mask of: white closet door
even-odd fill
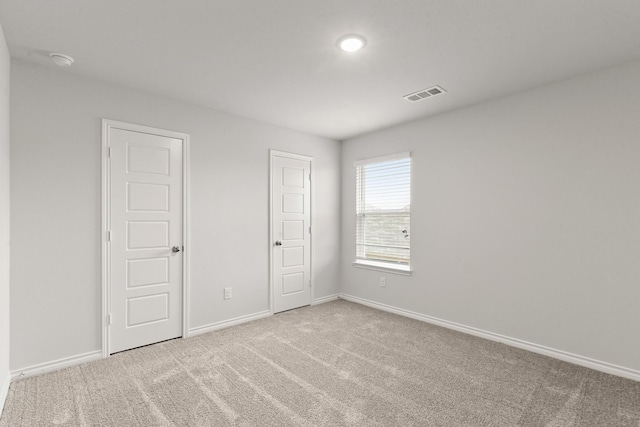
[[[182,332],[182,300],[183,236],[182,211],[183,207],[182,140],[153,134],[120,129],[111,129],[110,138],[111,273],[111,302],[110,353],[121,351],[181,336]]]
[[[274,309],[275,313],[311,304],[311,176],[311,160],[306,160],[272,155],[272,232],[274,240],[272,244],[272,260]]]

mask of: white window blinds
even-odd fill
[[[410,153],[400,153],[395,155],[356,162],[356,261],[361,260],[380,262],[387,264],[409,266],[410,262],[410,219],[411,197],[411,162]]]

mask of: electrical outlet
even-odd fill
[[[232,299],[232,288],[230,287],[226,287],[228,288],[224,288],[224,298],[225,300],[229,300]]]
[[[386,287],[386,278],[381,276],[379,279],[379,283],[380,287]]]

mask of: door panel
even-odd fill
[[[283,262],[282,267],[292,267],[303,266],[304,262],[304,247],[287,247],[282,249],[283,253],[283,258],[282,256]]]
[[[169,221],[126,221],[127,231],[127,249],[131,250],[136,249],[149,249],[160,248],[167,249],[169,245]]]
[[[304,221],[294,220],[296,221],[282,221],[282,240],[300,240],[304,238]]]
[[[284,193],[286,194],[282,194],[282,213],[297,213],[304,214],[304,204],[305,202],[304,195],[298,194]]]
[[[272,259],[274,312],[279,312],[311,304],[311,235],[310,231],[311,219],[311,182],[310,178],[311,164],[310,160],[272,155],[272,229],[274,241],[272,248]]]
[[[127,149],[128,153],[127,160],[127,172],[137,172],[149,174],[155,174],[170,175],[170,149],[149,145],[128,145]],[[131,132],[127,131],[122,130],[122,132]]]
[[[156,285],[169,282],[169,260],[168,256],[163,258],[154,258],[127,260],[127,287],[132,288],[142,286]]]
[[[127,326],[130,327],[158,321],[167,320],[169,317],[169,293],[157,294],[137,297],[127,299]]]
[[[183,244],[182,191],[182,140],[148,133],[112,128],[109,141],[110,155],[111,281],[111,299],[110,352],[112,353],[182,336],[182,251],[172,252],[174,246],[181,249]]]
[[[169,185],[137,183],[127,183],[127,190],[128,194],[127,201],[128,199],[127,210],[130,211],[144,211],[167,212],[169,209],[169,195],[170,189]]]
[[[282,274],[282,294],[283,296],[291,294],[303,292],[305,288],[304,278],[305,279],[304,273],[300,272],[301,273]]]

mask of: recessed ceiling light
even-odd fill
[[[363,36],[356,34],[350,34],[339,38],[337,42],[337,46],[343,51],[348,52],[354,52],[359,50],[363,48],[366,44],[366,40]]]
[[[49,55],[53,62],[57,65],[61,67],[68,67],[73,64],[74,60],[72,57],[59,53],[50,53]]]

